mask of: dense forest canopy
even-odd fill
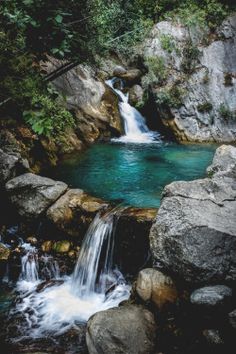
[[[6,104],[11,101],[12,114],[16,113],[28,122],[36,133],[48,135],[57,133],[67,125],[73,124],[73,116],[64,108],[63,99],[58,99],[58,95],[42,78],[39,68],[39,62],[48,55],[61,59],[65,59],[70,63],[94,62],[96,58],[101,57],[112,51],[127,53],[145,36],[155,22],[168,18],[177,19],[189,26],[207,26],[213,31],[229,12],[231,6],[230,1],[220,0],[119,0],[2,0],[0,10],[0,109],[4,111]]]

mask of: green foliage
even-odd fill
[[[172,36],[167,34],[162,34],[160,37],[160,41],[162,49],[167,51],[167,52],[171,54],[175,48],[175,44],[174,40]]]
[[[31,125],[32,130],[39,135],[44,135],[48,137],[53,136],[57,137],[57,134],[61,134],[66,128],[74,125],[74,119],[71,113],[67,111],[59,100],[53,100],[47,96],[43,95],[35,95],[32,99],[32,109],[28,111],[24,111],[23,114],[24,119],[27,123]]]
[[[228,107],[223,103],[221,103],[219,109],[219,113],[221,116],[222,117],[226,120],[235,119],[236,117],[236,112],[231,111],[229,107]]]
[[[227,86],[233,86],[233,77],[232,73],[225,73],[224,76],[224,85]]]
[[[207,101],[203,103],[198,105],[197,108],[197,110],[201,113],[203,113],[210,112],[213,108],[212,104],[209,102]]]
[[[185,94],[185,90],[179,86],[173,85],[172,87],[166,88],[161,88],[156,95],[155,100],[158,106],[162,108],[166,108],[170,107],[175,108],[180,108],[183,103],[183,97]]]
[[[191,39],[188,39],[183,49],[183,54],[182,69],[186,74],[190,74],[194,72],[200,53],[199,49],[192,43]]]
[[[149,56],[151,57],[146,57],[145,62],[145,64],[148,69],[148,73],[143,77],[142,82],[145,87],[148,87],[150,84],[155,85],[161,84],[166,80],[167,76],[167,69],[163,58],[158,56],[154,57],[155,56]]]

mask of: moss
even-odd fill
[[[225,73],[224,76],[224,85],[227,86],[233,86],[233,77],[232,73]]]
[[[201,113],[210,112],[213,108],[212,104],[209,102],[207,101],[203,103],[198,105],[197,108],[197,110]]]

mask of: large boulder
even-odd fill
[[[133,305],[110,309],[105,311],[99,312],[91,317],[87,324],[86,339],[89,354],[112,354],[110,353],[119,354],[149,354],[154,353],[155,339],[155,334],[156,328],[153,316],[149,311],[140,307]]]
[[[212,177],[188,182],[175,182],[165,187],[161,204],[157,217],[151,229],[150,236],[151,249],[156,266],[162,267],[181,279],[187,282],[199,284],[236,282],[236,186],[235,164],[224,166],[224,163],[218,160],[218,164],[227,171],[226,175],[213,172]],[[216,156],[221,156],[222,148],[225,152],[221,157],[227,161],[232,159],[227,155],[234,156],[236,149],[235,147],[224,148],[220,147],[216,152]]]
[[[177,291],[175,285],[170,277],[165,275],[161,272],[155,269],[151,268],[147,268],[139,272],[136,284],[136,290],[138,294],[143,301],[150,301],[154,303],[157,308],[161,309],[164,305],[168,304],[173,303],[177,300]]]
[[[90,196],[82,190],[78,189],[70,189],[63,195],[48,209],[47,214],[47,219],[60,231],[70,236],[74,237],[83,236],[89,225],[92,221],[99,210],[108,206],[108,204],[100,199]]]
[[[7,182],[5,187],[10,201],[14,206],[19,215],[28,219],[33,219],[37,218],[43,214],[67,189],[67,185],[64,183],[59,181],[55,181],[49,178],[43,177],[31,173],[27,173],[14,178]]]
[[[21,157],[21,156],[18,152],[14,152],[10,151],[11,152],[4,152],[1,148],[0,150],[0,187],[4,185],[9,180],[13,178],[22,173],[26,172],[29,168],[29,164],[27,160]]]
[[[149,35],[143,43],[141,52],[149,72],[143,80],[143,86],[148,83],[153,89],[153,95],[161,122],[172,132],[179,141],[235,142],[236,136],[236,102],[235,98],[236,94],[236,14],[231,14],[218,29],[216,36],[212,36],[209,29],[196,28],[190,29],[176,21],[163,21],[156,24]],[[164,79],[158,79],[163,71]]]

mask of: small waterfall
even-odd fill
[[[156,141],[160,141],[160,135],[156,132],[150,131],[145,123],[145,119],[138,110],[131,106],[128,102],[129,98],[128,94],[124,94],[122,91],[117,89],[114,85],[117,82],[118,78],[114,78],[106,81],[107,85],[112,88],[112,90],[116,92],[120,100],[119,104],[119,108],[121,116],[124,122],[124,127],[125,135],[117,139],[113,139],[114,141],[132,143],[148,143]]]
[[[38,257],[38,253],[36,248],[27,243],[23,243],[21,247],[25,250],[26,253],[22,256],[21,260],[22,268],[20,276],[20,280],[28,282],[33,283],[37,282],[39,279],[39,275],[38,271],[39,271]]]
[[[107,284],[109,277],[112,277],[112,266],[113,256],[115,223],[114,218],[114,214],[108,213],[107,215],[102,217],[98,214],[90,226],[86,234],[74,272],[73,277],[73,288],[79,297],[85,297],[94,292],[105,293]],[[106,249],[102,265],[100,265],[101,257],[105,245]]]
[[[98,214],[91,224],[86,234],[83,242],[78,260],[72,275],[51,283],[42,291],[36,290],[38,285],[41,272],[36,249],[28,244],[23,244],[26,252],[22,259],[22,270],[20,283],[26,282],[35,286],[30,288],[17,287],[22,294],[21,301],[17,302],[16,306],[11,312],[11,316],[23,316],[22,327],[20,328],[19,339],[24,338],[41,338],[48,335],[58,335],[63,333],[69,329],[87,321],[91,315],[99,311],[118,306],[120,302],[128,299],[130,295],[130,285],[127,284],[122,274],[115,267],[113,263],[114,238],[116,223],[118,216],[118,210],[102,215]],[[51,264],[51,260],[46,259],[47,266]],[[55,270],[55,277],[58,275],[56,266]]]

